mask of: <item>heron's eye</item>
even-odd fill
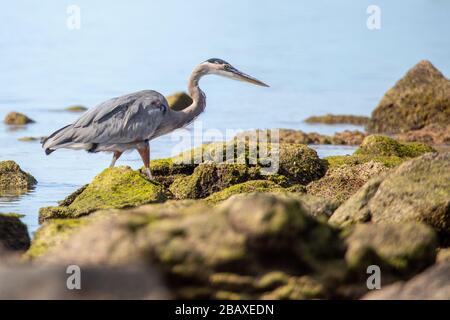
[[[231,65],[227,64],[226,64],[222,67],[226,70],[229,70],[231,67]]]

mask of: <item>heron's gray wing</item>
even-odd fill
[[[102,103],[90,110],[73,124],[74,133],[73,142],[96,143],[128,143],[146,140],[151,138],[155,131],[161,123],[168,110],[168,105],[166,99],[156,91],[146,90],[111,99]]]

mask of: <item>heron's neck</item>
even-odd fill
[[[190,123],[192,121],[199,115],[203,112],[206,106],[206,99],[205,95],[199,86],[199,82],[200,78],[208,73],[208,70],[202,65],[198,65],[193,71],[189,79],[188,84],[188,90],[189,94],[193,101],[191,105],[181,111],[182,115],[182,119],[183,125]]]

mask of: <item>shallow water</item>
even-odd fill
[[[356,126],[339,126],[309,125],[301,121],[308,116],[326,113],[369,115],[385,91],[414,64],[426,57],[447,75],[450,69],[450,18],[450,2],[421,0],[375,1],[382,11],[381,30],[371,31],[366,28],[366,8],[372,1],[282,1],[151,1],[92,1],[10,1],[2,4],[0,38],[0,116],[12,110],[26,113],[37,122],[21,130],[13,131],[0,124],[0,160],[13,159],[26,171],[35,176],[39,183],[34,190],[24,196],[0,198],[0,211],[26,214],[24,220],[32,232],[38,227],[37,216],[39,207],[51,205],[90,180],[110,163],[110,155],[61,150],[46,157],[38,142],[18,142],[17,138],[25,136],[44,136],[64,125],[72,122],[80,115],[57,111],[71,104],[82,104],[90,107],[111,97],[144,89],[154,89],[166,94],[185,89],[187,76],[196,64],[210,57],[220,57],[271,85],[269,89],[213,77],[202,80],[202,87],[208,98],[207,110],[200,118],[204,129],[240,129],[285,127],[329,134]],[[177,142],[166,136],[152,142],[152,158],[169,156]],[[66,26],[68,4],[78,4],[81,10],[81,30],[69,30]],[[353,147],[313,146],[321,156],[352,153]],[[118,163],[138,167],[142,164],[135,152],[122,157]]]

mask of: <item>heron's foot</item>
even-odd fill
[[[147,177],[151,180],[153,180],[153,178],[150,168],[146,168],[145,170]]]

